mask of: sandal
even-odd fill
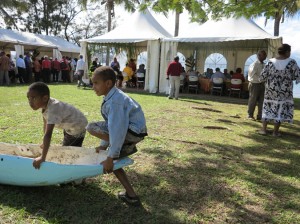
[[[273,133],[273,136],[276,137],[281,137],[281,134],[279,133]]]
[[[118,194],[118,198],[129,205],[133,206],[137,206],[136,207],[141,205],[141,204],[140,200],[138,196],[134,197],[130,197],[127,193],[128,192],[119,192]]]
[[[258,134],[263,135],[267,135],[267,132],[262,130],[260,130],[259,129]]]

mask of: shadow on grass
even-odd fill
[[[147,211],[142,207],[129,207],[119,200],[114,196],[109,195],[101,190],[96,184],[88,184],[84,186],[74,187],[70,186],[66,187],[53,186],[41,187],[21,187],[0,185],[0,203],[5,206],[28,212],[31,217],[31,221],[34,217],[39,220],[46,220],[50,223],[143,223],[143,220],[151,219],[151,213]],[[166,217],[165,221],[169,221],[171,223],[176,222],[176,220],[168,219]],[[19,223],[17,219],[14,223]]]
[[[156,158],[157,164],[155,164],[156,170],[151,174],[152,179],[157,181],[151,182],[151,186],[147,193],[153,196],[147,199],[147,204],[154,205],[155,201],[160,201],[160,204],[156,204],[155,208],[163,211],[170,206],[175,210],[179,210],[186,214],[185,220],[190,220],[185,223],[192,223],[193,217],[189,217],[189,213],[195,216],[198,223],[206,222],[213,223],[223,223],[227,222],[234,223],[264,223],[270,221],[273,216],[270,214],[257,212],[246,206],[252,202],[250,198],[246,199],[239,191],[229,186],[224,180],[224,176],[229,175],[234,176],[234,169],[225,161],[232,161],[227,159],[233,155],[222,156],[218,159],[208,158],[197,158],[189,159],[186,164],[176,163],[170,156],[170,152],[157,153],[156,151],[145,149],[150,154],[154,154]],[[200,153],[209,154],[206,150],[200,147],[191,149],[190,152],[195,155]],[[143,176],[138,176],[141,182],[146,181]],[[162,188],[161,186],[163,182],[168,187]],[[169,161],[168,165],[165,164]]]
[[[276,148],[277,143],[282,140],[254,134],[252,137],[263,143],[261,148],[256,146],[250,147],[237,147],[232,145],[207,142],[202,146],[191,145],[186,149],[189,156],[181,158],[180,152],[149,148],[142,150],[148,155],[154,158],[154,171],[146,177],[138,174],[139,183],[144,186],[149,183],[148,188],[141,188],[144,194],[152,194],[146,198],[147,204],[152,205],[158,202],[153,209],[154,213],[158,210],[165,211],[170,205],[175,210],[180,210],[186,215],[185,220],[194,220],[188,214],[192,214],[197,217],[197,222],[222,223],[228,222],[233,223],[263,223],[278,222],[283,223],[300,221],[299,188],[292,180],[298,180],[300,176],[300,155],[293,150]],[[290,136],[286,144],[292,149],[298,149],[296,137]],[[286,217],[290,213],[295,214],[290,217]],[[283,209],[281,214],[276,212]]]

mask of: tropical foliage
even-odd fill
[[[77,0],[45,0],[41,1],[35,0],[13,1],[4,1],[0,0],[0,13],[3,17],[6,28],[19,30],[29,32],[49,35],[60,36],[72,42],[79,43],[79,39],[88,38],[102,34],[106,27],[107,22],[103,15],[104,7],[101,8],[101,4],[88,4],[83,12],[83,8],[80,7]],[[83,13],[87,14],[86,19],[81,19]]]
[[[212,6],[214,7],[209,7],[207,12],[211,14],[214,19],[219,19],[223,16],[229,17],[233,15],[237,17],[245,16],[249,18],[251,17],[264,16],[266,19],[266,21],[271,18],[274,19],[274,36],[279,36],[279,32],[280,22],[284,22],[284,17],[292,17],[296,15],[299,11],[300,7],[300,0],[279,0],[275,1],[269,0],[249,0],[237,1],[239,0],[219,1],[217,0]]]

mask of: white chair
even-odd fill
[[[198,76],[188,76],[188,91],[189,93],[190,89],[194,89],[197,95],[199,88],[199,80]]]
[[[141,87],[144,88],[145,74],[143,73],[136,73],[137,77],[137,88]]]
[[[231,96],[231,95],[236,93],[237,95],[238,93],[239,98],[241,97],[241,93],[242,85],[240,88],[232,87],[230,86],[229,92],[229,96]],[[240,85],[242,84],[242,80],[240,79],[231,79],[231,85]]]
[[[220,93],[220,97],[222,95],[223,89],[223,79],[221,78],[213,78],[213,82],[211,92],[211,96],[214,92],[219,93]]]

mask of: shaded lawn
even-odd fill
[[[0,185],[0,223],[300,223],[299,141],[300,132],[300,101],[296,100],[295,120],[294,124],[283,124],[281,130],[284,137],[260,136],[256,132],[262,125],[258,122],[246,120],[247,100],[205,95],[185,95],[178,101],[168,100],[162,95],[133,92],[128,94],[141,104],[146,116],[149,135],[143,142],[138,145],[139,152],[131,157],[136,161],[133,165],[126,168],[130,179],[141,198],[143,204],[143,208],[129,208],[114,196],[122,189],[114,175],[104,175],[89,179],[87,185],[76,187],[64,187],[54,186],[30,188]],[[27,103],[25,86],[19,87],[0,87],[0,141],[14,143],[40,143],[42,138],[42,118],[40,112],[32,111]],[[51,93],[53,97],[72,104],[81,109],[90,121],[100,119],[99,108],[102,100],[90,90],[77,89],[74,85],[50,85]],[[99,140],[87,135],[84,143],[84,147],[93,147],[99,144]],[[61,130],[56,130],[52,140],[53,144],[60,144],[62,136]]]

